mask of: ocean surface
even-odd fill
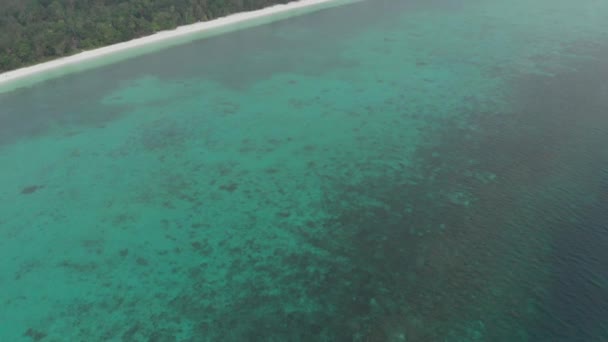
[[[511,342],[608,342],[608,0],[368,0],[198,41],[83,72],[72,74],[0,95],[0,341],[198,341]]]

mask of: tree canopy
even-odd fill
[[[276,4],[289,2],[291,0],[0,0],[0,72],[2,72],[91,49],[125,41],[182,25],[208,20],[237,12],[253,10]]]

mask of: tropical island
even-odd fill
[[[0,73],[51,60],[104,46],[123,42],[180,26],[213,19],[239,12],[250,11],[278,4],[290,2],[289,0],[113,0],[3,0],[0,4]]]

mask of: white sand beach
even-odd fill
[[[6,91],[35,83],[72,72],[79,71],[107,64],[182,43],[244,28],[254,26],[321,9],[336,6],[345,2],[338,0],[301,0],[286,4],[273,6],[258,10],[247,12],[243,12],[212,20],[179,27],[173,30],[163,31],[144,37],[80,53],[70,56],[0,74],[0,92]]]

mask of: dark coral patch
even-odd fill
[[[32,185],[22,188],[22,189],[20,193],[24,195],[27,195],[32,194],[39,190],[44,188],[46,186],[42,185]]]
[[[40,341],[46,337],[48,335],[46,334],[35,330],[31,328],[29,328],[24,334],[24,336],[29,337],[34,341]]]
[[[234,183],[231,183],[226,185],[222,185],[221,184],[220,189],[228,192],[233,192],[238,188],[238,184]]]
[[[282,218],[286,218],[292,215],[291,214],[289,211],[281,211],[277,213],[277,216]]]
[[[136,259],[136,263],[141,266],[145,266],[149,265],[149,262],[145,259],[141,257],[139,257]]]

